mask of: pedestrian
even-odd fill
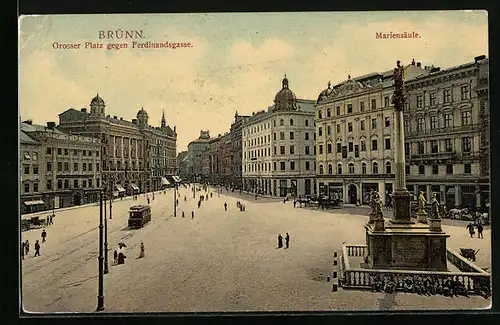
[[[192,211],[192,219],[194,219],[194,211]]]
[[[50,219],[49,219],[51,226],[53,223],[53,219],[54,215],[52,215],[54,214],[50,215]]]
[[[282,248],[283,246],[283,241],[282,243],[283,238],[280,233],[278,236],[278,247],[276,248]]]
[[[186,217],[185,216],[185,214],[183,210],[182,212],[182,218]]]
[[[118,262],[118,254],[117,250],[114,250],[113,256],[114,260],[114,264],[117,264]]]
[[[296,203],[297,203],[294,199],[293,203],[294,209],[296,207]]]
[[[184,200],[186,203],[187,198],[186,200],[186,196],[184,196]]]
[[[286,233],[285,240],[285,248],[289,248],[289,243],[290,237],[288,233]]]
[[[46,218],[45,223],[47,225],[51,224],[50,223],[50,216],[49,214]]]
[[[227,211],[227,202],[225,202],[224,205],[225,211]]]
[[[25,250],[25,244],[27,244],[23,241],[21,244],[21,256],[22,260],[24,260]]]
[[[148,196],[147,200],[148,204],[150,204],[150,200]]]
[[[286,198],[284,198],[283,201],[284,205],[286,202]]]
[[[213,193],[211,191],[210,196],[211,199],[213,194]]]
[[[465,228],[469,230],[470,237],[473,238],[474,236],[475,231],[474,230],[474,224],[473,226],[472,222]]]
[[[483,236],[483,227],[481,223],[479,222],[477,226],[478,234],[478,238],[481,238],[482,240]]]
[[[45,229],[44,228],[41,234],[42,239],[42,243],[45,243],[46,242],[46,238],[47,234]]]
[[[140,253],[138,258],[144,258],[145,256],[145,248],[143,243],[141,240],[140,249]]]
[[[40,256],[40,245],[38,240],[36,240],[35,245],[35,252],[34,257],[39,256]]]

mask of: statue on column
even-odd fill
[[[427,202],[424,196],[424,192],[422,191],[421,190],[419,196],[418,200],[418,204],[419,208],[418,213],[421,214],[427,214],[425,210],[425,205],[426,207]]]
[[[430,214],[432,219],[441,219],[440,212],[440,203],[438,202],[436,193],[433,193],[433,198],[431,204],[431,209]]]
[[[375,191],[376,195],[376,219],[383,219],[383,212],[382,207],[383,207],[381,198],[377,191],[376,193]]]
[[[370,196],[371,194],[371,198],[370,205],[372,209],[371,213],[370,214],[378,218],[380,213],[383,218],[383,212],[382,214],[381,206],[382,202],[380,198],[380,194],[376,191],[372,190]]]

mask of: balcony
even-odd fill
[[[405,132],[407,137],[423,137],[433,135],[437,135],[454,133],[475,132],[479,132],[482,128],[481,124],[471,124],[473,125],[457,126],[442,128],[432,129],[420,130],[422,131],[413,130],[409,132]]]

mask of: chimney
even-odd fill
[[[417,67],[421,67],[421,62],[417,62]]]
[[[47,128],[51,129],[52,131],[55,127],[55,122],[47,122]]]
[[[414,67],[415,65],[415,61],[416,60],[412,59],[412,63],[411,63]]]
[[[86,113],[87,112],[86,108],[81,108],[81,112]]]
[[[485,55],[482,55],[478,56],[474,58],[475,62],[475,63],[479,63],[477,62],[483,60],[487,57]]]
[[[29,120],[26,120],[22,123],[25,123],[31,125],[32,125],[32,121],[33,123],[32,119],[27,119]]]

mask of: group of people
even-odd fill
[[[20,252],[21,256],[21,259],[24,260],[25,255],[29,255],[30,245],[29,240],[27,240],[21,242]],[[41,246],[39,240],[36,240],[34,247],[35,250],[34,257],[40,256],[40,250]],[[45,229],[44,228],[41,234],[42,242],[43,243],[47,242],[46,241],[47,233]]]
[[[278,247],[276,248],[283,248],[283,238],[281,234],[278,234]],[[289,245],[290,237],[288,233],[286,233],[285,240],[285,248],[289,248]]]
[[[479,239],[483,239],[483,228],[484,230],[482,223],[480,222],[475,223],[475,224],[471,222],[466,227],[468,230],[471,238],[474,238],[475,231],[475,227],[477,229],[478,233],[478,237]]]
[[[239,212],[244,212],[246,208],[245,209],[245,205],[244,205],[239,201],[237,201],[236,206],[237,204],[237,208],[241,211]]]
[[[424,279],[407,277],[406,279],[397,282],[393,277],[385,277],[382,279],[377,274],[372,281],[372,292],[379,292],[392,293],[396,291],[401,291],[407,293],[416,293],[416,294],[429,296],[434,295],[443,295],[449,297],[458,296],[460,295],[468,297],[468,291],[464,284],[455,277],[454,278],[450,277],[445,280],[439,281],[436,279],[429,277]]]

